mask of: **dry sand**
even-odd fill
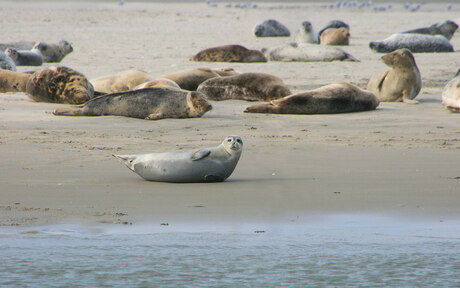
[[[460,224],[460,115],[445,111],[440,102],[442,89],[460,67],[459,52],[452,53],[415,55],[423,80],[423,87],[418,99],[421,104],[382,103],[376,111],[335,115],[280,115],[244,114],[243,109],[252,103],[241,101],[212,102],[214,109],[199,119],[149,121],[120,117],[58,117],[48,113],[60,105],[30,102],[25,94],[0,94],[0,226],[36,225],[74,221],[82,223],[186,223],[228,223],[232,225],[255,222],[302,223],[330,214],[383,214],[405,219],[431,219]],[[116,1],[93,3],[31,2],[0,2],[1,42],[32,40],[56,41],[65,38],[73,43],[74,51],[60,63],[82,72],[90,79],[137,67],[145,70],[153,76],[190,68],[230,66],[242,72],[264,72],[278,75],[295,92],[318,87],[336,81],[345,81],[364,87],[372,74],[385,71],[387,67],[378,59],[383,55],[374,53],[368,47],[368,41],[383,39],[393,33],[450,19],[460,23],[458,4],[452,11],[443,11],[445,4],[427,4],[417,13],[408,13],[397,3],[391,11],[380,13],[352,9],[328,10],[321,4],[290,4],[260,3],[258,9],[212,8],[203,3],[130,3],[120,7]],[[253,64],[204,63],[190,62],[188,58],[202,49],[223,44],[239,44],[258,49],[288,42],[291,38],[254,38],[252,27],[268,18],[278,19],[294,32],[303,20],[310,20],[318,31],[328,20],[341,19],[351,25],[351,45],[343,48],[362,62],[300,63],[273,62]],[[126,154],[158,152],[218,145],[228,134],[238,134],[244,139],[244,152],[235,172],[226,182],[213,184],[174,184],[146,182],[111,157],[112,153]],[[450,41],[460,50],[460,31]],[[32,70],[36,67],[19,67],[19,71]]]

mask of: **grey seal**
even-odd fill
[[[301,28],[297,31],[295,36],[294,41],[298,43],[307,43],[318,44],[319,40],[318,33],[316,33],[311,22],[309,21],[303,21],[301,24]]]
[[[0,49],[1,51],[5,51],[8,48],[12,48],[18,50],[31,50],[36,43],[35,41],[15,41],[17,42],[1,43],[0,44]]]
[[[157,153],[134,155],[112,155],[119,159],[131,170],[146,180],[150,181],[183,183],[210,182],[221,182],[228,178],[234,170],[242,153],[243,144],[242,139],[238,136],[231,135],[226,138],[218,147],[196,149],[192,150]]]
[[[288,114],[324,114],[343,113],[364,111],[375,110],[380,102],[374,94],[351,84],[343,82],[338,82],[315,89],[287,96],[283,98],[271,101],[270,103],[253,105],[246,108],[245,113],[265,113]]]
[[[211,105],[203,94],[195,91],[188,91],[175,88],[163,87],[151,87],[142,89],[103,95],[92,99],[82,105],[58,108],[52,113],[55,115],[72,116],[95,116],[112,115],[139,118],[147,120],[157,120],[167,118],[184,118],[201,117],[203,114],[212,109]]]
[[[224,45],[222,46],[212,47],[203,50],[199,52],[194,56],[190,58],[190,61],[196,61],[219,62],[267,62],[267,60],[263,54],[258,50],[252,50],[240,45]]]
[[[409,34],[397,33],[399,34],[394,34],[387,38],[381,41],[373,41],[369,43],[369,46],[373,51],[383,53],[388,53],[394,51],[398,49],[407,48],[413,53],[445,52],[453,52],[454,49],[451,43],[443,36],[439,35],[431,36],[433,35],[413,34]]]
[[[321,61],[326,62],[339,60],[340,61],[360,61],[354,57],[340,48],[338,47],[317,45],[313,44],[293,43],[283,45],[269,48],[264,48],[261,50],[269,60],[276,61],[292,61],[315,62]]]
[[[3,69],[12,71],[16,71],[16,65],[12,58],[10,57],[2,51],[0,51],[0,69]]]
[[[35,45],[31,50],[38,50],[43,57],[43,61],[47,63],[54,63],[61,62],[64,57],[73,51],[73,48],[70,42],[66,40],[62,40],[56,43],[50,43],[40,42]]]
[[[254,35],[257,37],[286,37],[290,36],[290,32],[289,29],[278,21],[273,19],[267,19],[261,23],[256,25],[253,30]]]
[[[7,55],[15,62],[16,66],[41,66],[43,63],[43,58],[40,52],[36,50],[30,51],[21,50],[17,50],[13,48],[8,48],[5,50],[5,54]]]
[[[455,112],[460,113],[460,76],[457,76],[448,82],[446,86],[444,88],[442,92],[442,103],[445,107],[447,109],[453,112]]]
[[[417,28],[402,32],[402,33],[419,34],[437,35],[441,35],[450,40],[458,28],[458,24],[451,20],[447,20],[441,23],[436,23],[428,27]]]

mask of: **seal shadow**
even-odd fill
[[[440,103],[442,102],[441,99],[433,98],[427,98],[423,99],[415,99],[421,103]]]

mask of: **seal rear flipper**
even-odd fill
[[[208,156],[210,155],[211,151],[208,149],[201,149],[193,153],[193,154],[190,159],[193,161],[197,161],[203,159]]]
[[[58,108],[53,111],[53,114],[57,116],[61,115],[64,116],[88,116],[90,115],[85,115],[83,107],[85,105],[79,105],[77,106],[71,106]]]
[[[222,182],[226,179],[222,177],[217,175],[205,175],[205,181],[208,182]]]
[[[112,156],[122,161],[121,162],[121,163],[125,164],[128,168],[134,172],[136,172],[134,169],[134,165],[133,163],[136,158],[136,156],[134,155],[118,155],[112,154]]]
[[[361,61],[350,54],[345,52],[346,56],[346,58],[342,60],[345,61],[355,62],[359,62]]]

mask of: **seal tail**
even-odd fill
[[[134,169],[134,165],[133,163],[136,157],[135,155],[118,155],[112,154],[112,156],[122,161],[121,162],[121,163],[126,165],[128,168],[134,172],[136,172]]]
[[[270,103],[265,103],[267,104],[258,104],[250,106],[245,109],[244,113],[276,113],[274,105]]]
[[[53,111],[53,114],[57,116],[59,115],[66,116],[86,116],[84,112],[83,106],[79,105],[80,106],[71,106],[58,108]]]

